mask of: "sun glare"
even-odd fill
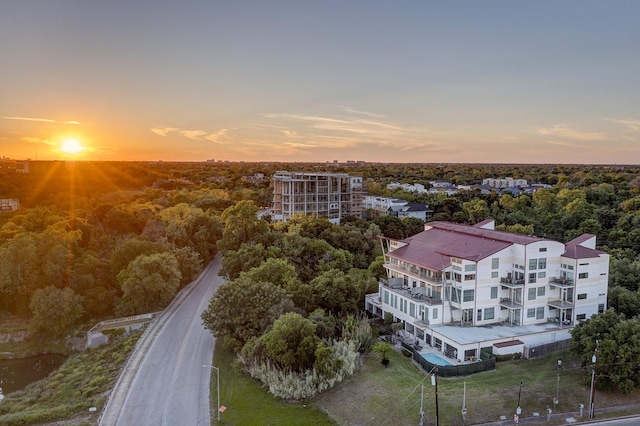
[[[66,139],[62,142],[61,151],[62,151],[68,154],[77,154],[84,150],[84,147],[80,144],[78,140],[74,139]]]

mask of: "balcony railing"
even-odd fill
[[[418,268],[410,268],[404,267],[398,264],[392,264],[390,263],[385,265],[395,271],[409,274],[433,285],[442,286],[443,282],[441,277],[435,277],[429,276],[425,273],[421,273]]]
[[[549,284],[552,285],[560,287],[570,287],[574,285],[574,280],[572,280],[560,277],[553,277],[549,279]]]
[[[561,309],[573,308],[574,307],[574,303],[570,301],[563,300],[554,298],[549,298],[548,303],[549,306]]]
[[[503,277],[501,278],[500,279],[500,284],[507,287],[517,287],[524,286],[526,280],[522,279],[516,279],[509,277]]]
[[[500,306],[502,306],[511,309],[517,308],[521,308],[522,307],[522,303],[510,298],[500,298]]]
[[[391,284],[385,279],[380,279],[381,283],[395,293],[404,297],[407,297],[418,302],[424,303],[428,305],[441,305],[443,302],[441,297],[429,296],[421,292],[417,292],[413,289],[405,286],[397,285],[393,285],[393,280]],[[402,279],[391,279],[394,280],[399,280],[400,283],[402,283]],[[419,289],[425,290],[425,288],[421,288]]]

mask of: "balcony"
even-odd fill
[[[570,287],[574,285],[574,280],[570,280],[565,278],[559,277],[554,277],[549,279],[549,285],[552,286],[563,288]]]
[[[566,319],[562,321],[561,321],[559,317],[550,317],[546,319],[548,323],[555,324],[559,326],[571,326],[573,325],[573,321]]]
[[[390,269],[397,272],[409,274],[414,277],[416,277],[425,282],[435,286],[442,286],[443,282],[441,277],[434,277],[420,272],[419,268],[413,267],[404,267],[398,264],[387,263],[385,266]]]
[[[522,305],[521,301],[519,301],[509,298],[500,298],[500,300],[499,305],[506,308],[511,309],[521,308],[523,306]]]
[[[406,297],[417,302],[429,305],[442,305],[443,301],[440,297],[429,296],[421,292],[427,289],[423,287],[415,288],[406,287],[402,285],[402,279],[398,278],[392,278],[390,282],[382,278],[380,282],[386,287],[390,288],[394,293]]]
[[[548,301],[548,306],[560,309],[564,309],[573,308],[574,306],[573,302],[568,301],[559,299],[550,298]]]
[[[418,327],[427,327],[429,324],[429,320],[419,320],[415,322],[414,325]]]
[[[514,288],[523,287],[525,283],[525,279],[516,279],[509,277],[503,277],[501,278],[500,279],[500,284],[505,287],[510,288]]]

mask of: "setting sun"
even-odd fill
[[[79,153],[84,150],[84,147],[75,139],[67,139],[62,142],[61,150],[66,153],[71,154],[75,154]]]

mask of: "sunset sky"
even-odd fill
[[[640,1],[388,1],[241,1],[15,0],[0,3],[0,156],[18,159],[143,160],[328,161],[546,163],[638,164],[640,160]]]

